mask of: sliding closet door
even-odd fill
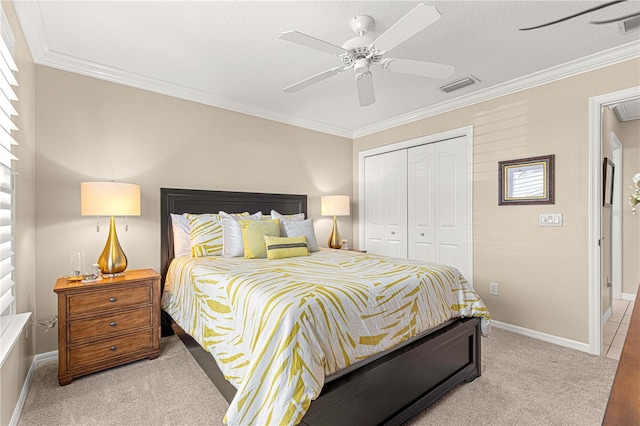
[[[471,207],[469,203],[469,160],[466,138],[458,138],[408,149],[408,224],[409,258],[418,260],[441,263],[455,266],[466,276],[471,272],[470,257],[470,215]]]
[[[364,215],[365,249],[369,252],[394,257],[407,258],[407,150],[400,150],[387,153],[366,157],[364,163],[364,190],[365,194]]]

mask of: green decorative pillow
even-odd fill
[[[249,220],[240,220],[238,221],[242,229],[242,234],[244,249],[244,258],[265,258],[267,255],[265,240],[265,236],[280,236],[280,223],[279,219],[268,219],[259,221]]]
[[[223,233],[222,220],[218,214],[184,214],[189,223],[190,233],[191,257],[216,256],[221,255],[223,250]],[[247,212],[233,215],[239,217],[245,217],[249,215]]]
[[[276,259],[301,256],[306,256],[310,255],[307,245],[306,237],[303,236],[290,238],[284,237],[276,237],[265,235],[264,240],[266,245],[267,259]]]

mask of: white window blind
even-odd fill
[[[17,144],[11,133],[18,129],[13,122],[12,117],[18,115],[11,102],[18,100],[12,86],[18,86],[14,74],[18,70],[9,48],[3,36],[0,40],[0,336],[7,329],[16,313],[15,284],[13,277],[14,265],[14,182],[13,161],[17,159],[13,153],[13,146]]]

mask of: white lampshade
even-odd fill
[[[81,216],[139,216],[141,211],[140,208],[140,186],[135,184],[108,182],[81,182]]]
[[[321,215],[326,216],[346,216],[350,215],[350,201],[349,196],[343,195],[332,195],[328,196],[321,196]]]

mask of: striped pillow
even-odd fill
[[[266,245],[267,257],[269,259],[277,259],[301,256],[309,256],[310,254],[307,245],[306,236],[292,238],[282,237],[276,237],[265,235],[264,240]]]
[[[190,231],[191,257],[214,256],[222,254],[222,224],[217,214],[184,214],[189,222]]]
[[[280,236],[279,219],[268,219],[266,220],[257,221],[251,220],[240,220],[238,221],[242,229],[242,234],[245,258],[266,258],[267,254],[264,236]]]

